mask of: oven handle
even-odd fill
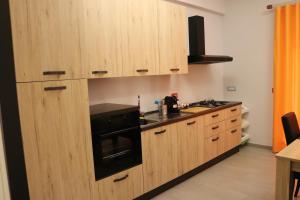
[[[120,178],[114,180],[114,182],[119,182],[124,180],[128,178],[129,176],[127,173],[124,177]]]
[[[126,150],[124,151],[110,155],[111,156],[106,156],[102,158],[102,160],[113,159],[123,155],[125,155],[131,152],[131,150]]]

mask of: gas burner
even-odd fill
[[[228,101],[222,101],[208,100],[204,100],[202,101],[201,101],[190,104],[190,107],[204,107],[213,108],[225,105],[229,103]]]

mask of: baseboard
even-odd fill
[[[249,146],[258,147],[256,148],[261,148],[265,149],[272,150],[272,146],[257,144],[251,143],[247,143],[246,146],[248,145]]]
[[[229,157],[234,154],[238,152],[239,152],[239,146],[236,147],[209,161],[189,172],[180,176],[161,186],[149,192],[148,192],[137,198],[134,200],[148,200],[169,189],[192,177],[218,163]]]

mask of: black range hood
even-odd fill
[[[188,60],[189,64],[211,64],[216,63],[229,62],[233,61],[233,58],[229,56],[219,55],[206,55],[205,52],[205,46],[204,21],[204,17],[200,16],[191,16],[193,17],[189,17],[189,39],[190,55],[188,56]]]

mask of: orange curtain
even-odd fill
[[[295,112],[300,124],[300,3],[289,5],[276,8],[275,27],[275,35],[274,58],[274,114],[273,137],[273,152],[278,152],[286,146],[285,138],[281,120],[281,116],[289,112]]]

